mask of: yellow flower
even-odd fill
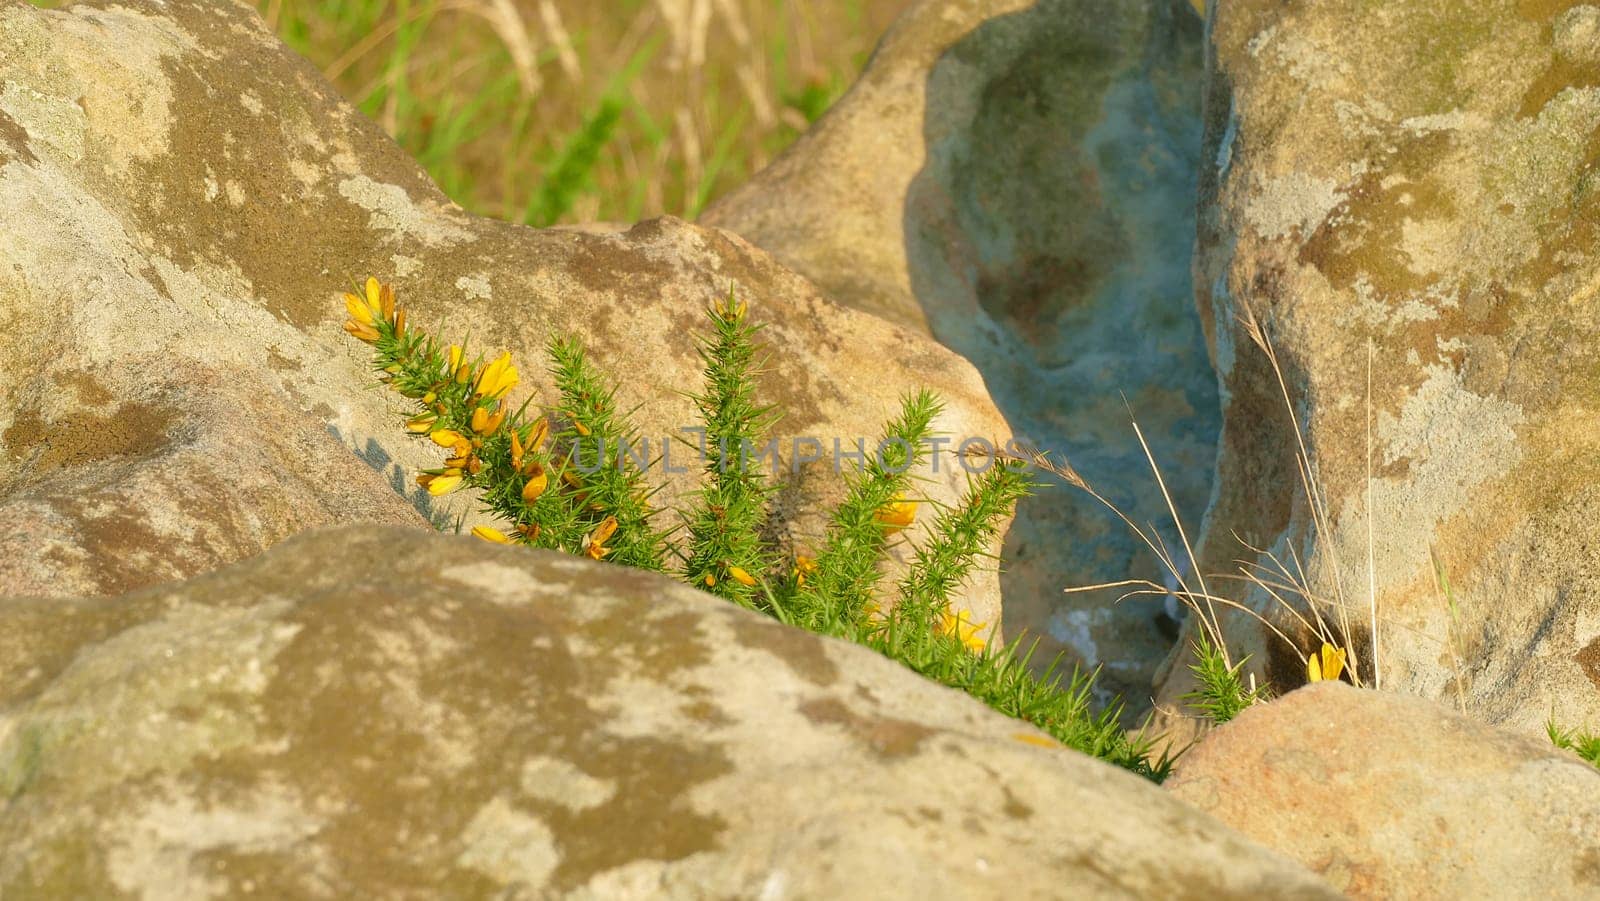
[[[548,475],[536,461],[530,461],[530,467],[534,470],[529,474],[529,478],[521,493],[522,498],[525,503],[532,504],[541,496],[548,486]]]
[[[972,651],[981,652],[986,646],[985,641],[978,633],[987,624],[971,622],[972,615],[969,610],[963,609],[954,614],[947,610],[942,615],[940,629],[944,634],[957,636],[963,644]]]
[[[374,330],[372,326],[359,323],[353,320],[347,320],[344,324],[344,329],[353,336],[367,343],[375,343],[381,336]]]
[[[1319,653],[1314,653],[1307,660],[1307,674],[1309,682],[1337,681],[1344,667],[1346,656],[1346,651],[1324,641]]]
[[[344,299],[346,309],[352,321],[368,326],[373,326],[376,321],[375,310],[354,294],[346,293]]]
[[[408,421],[406,425],[406,430],[411,433],[416,434],[428,433],[432,428],[437,419],[436,414],[426,413],[418,416]]]
[[[815,573],[817,566],[814,559],[803,555],[796,555],[793,575],[796,585],[804,585],[807,576]]]
[[[901,499],[897,499],[885,505],[878,510],[875,517],[878,523],[884,527],[886,535],[892,535],[910,526],[914,521],[918,502]]]
[[[463,361],[463,348],[459,345],[453,344],[448,347],[448,358],[447,371],[450,376],[454,377],[460,373]]]
[[[548,437],[550,425],[547,419],[541,418],[535,423],[526,445],[527,449],[533,451],[539,450]]]
[[[380,314],[384,320],[392,322],[395,314],[395,296],[392,286],[380,284],[376,278],[369,277],[366,284],[366,293],[368,306],[372,308]]]
[[[502,423],[506,415],[506,410],[501,410],[492,414],[485,407],[479,407],[474,410],[471,420],[471,428],[475,433],[486,437],[495,433]]]
[[[483,396],[497,399],[502,397],[515,387],[520,379],[509,352],[505,352],[498,358],[483,369],[476,382],[475,392]]]
[[[618,527],[618,522],[614,516],[609,516],[596,527],[593,532],[584,539],[584,551],[586,555],[595,560],[600,560],[613,549],[605,546],[605,542],[613,536]]]
[[[747,310],[747,304],[741,300],[734,304],[735,294],[730,288],[728,299],[718,298],[714,303],[715,312],[722,318],[738,320],[743,318]]]
[[[728,571],[731,578],[743,585],[747,587],[752,587],[757,584],[756,579],[750,575],[747,571],[740,567],[736,566],[729,566]]]
[[[430,433],[430,437],[438,446],[460,450],[464,444],[469,450],[472,444],[467,438],[456,431],[449,429],[439,429]]]
[[[707,572],[704,577],[704,584],[708,587],[714,587],[717,581],[713,573]]]
[[[487,526],[480,525],[473,528],[471,533],[478,538],[494,543],[503,544],[508,544],[512,543],[512,539],[497,529]]]
[[[463,477],[458,470],[450,470],[445,473],[432,475],[424,486],[432,496],[442,496],[458,489],[461,485]]]

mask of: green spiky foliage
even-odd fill
[[[627,417],[616,409],[615,388],[591,366],[580,343],[570,339],[554,339],[549,343],[550,371],[561,397],[560,417],[564,424],[557,434],[558,445],[570,449],[558,474],[564,488],[570,488],[578,500],[585,525],[596,530],[608,517],[614,519],[617,527],[607,543],[612,549],[605,557],[612,562],[659,572],[666,571],[666,536],[654,526],[648,500],[652,492],[645,480],[643,467],[649,464],[648,447]]]
[[[699,340],[699,353],[704,365],[702,392],[693,397],[704,427],[704,483],[685,519],[688,529],[687,554],[684,571],[687,582],[742,605],[755,609],[763,596],[762,580],[777,565],[778,555],[761,539],[762,529],[767,520],[773,487],[762,469],[760,450],[776,417],[774,409],[755,402],[756,352],[753,337],[758,329],[745,318],[745,308],[731,295],[710,311],[711,336]]]
[[[1556,747],[1573,752],[1592,765],[1600,769],[1600,734],[1560,727],[1553,719],[1547,722],[1547,732],[1551,741]]]
[[[915,503],[905,497],[911,485],[911,469],[925,463],[932,422],[943,406],[933,394],[925,390],[904,398],[899,416],[887,424],[879,444],[880,454],[866,448],[861,468],[847,476],[847,494],[832,514],[824,542],[815,559],[815,573],[803,582],[782,605],[782,619],[823,634],[862,634],[881,575],[878,566],[897,525],[885,520],[893,515],[896,506]]]
[[[1190,707],[1204,714],[1215,724],[1222,724],[1230,721],[1250,706],[1268,700],[1270,696],[1265,688],[1246,689],[1242,676],[1243,669],[1249,658],[1245,657],[1230,667],[1224,654],[1208,639],[1203,637],[1192,646],[1197,661],[1189,666],[1198,683],[1198,688],[1182,697]]]
[[[919,629],[935,628],[947,612],[947,604],[969,577],[986,550],[999,536],[999,527],[1020,500],[1032,493],[1035,486],[1026,466],[1018,460],[991,460],[991,465],[981,474],[969,476],[965,502],[958,508],[941,510],[937,515],[928,539],[916,552],[912,566],[898,585],[900,599],[895,608],[897,622],[914,622]]]
[[[1058,742],[1157,780],[1165,778],[1173,762],[1142,734],[1130,737],[1120,726],[1121,704],[1093,710],[1094,674],[1064,673],[1054,663],[1037,674],[1030,665],[1035,645],[990,646],[958,598],[1015,505],[1035,488],[1025,463],[990,457],[985,471],[971,476],[958,506],[939,509],[907,572],[889,592],[882,591],[884,554],[929,501],[913,498],[913,470],[925,463],[940,401],[927,390],[905,396],[898,415],[885,425],[878,448],[865,448],[826,529],[816,559],[784,556],[767,538],[773,487],[762,463],[777,410],[756,401],[760,362],[745,304],[730,296],[708,310],[710,331],[699,343],[704,383],[693,399],[703,421],[706,453],[700,489],[681,516],[686,534],[677,564],[649,506],[646,461],[621,449],[642,446],[628,415],[617,408],[615,388],[591,365],[577,341],[553,340],[547,348],[559,402],[536,417],[502,406],[518,376],[507,355],[487,364],[407,330],[391,299],[366,305],[351,296],[351,333],[373,345],[376,367],[385,381],[418,405],[407,428],[447,449],[451,458],[419,479],[436,496],[463,487],[479,489],[485,509],[509,525],[503,530],[480,527],[473,532],[491,541],[533,545],[675,575],[689,584],[814,632],[857,642],[1047,733]]]

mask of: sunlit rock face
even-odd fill
[[[708,213],[705,220],[736,230],[806,274],[841,301],[927,331],[975,363],[1014,430],[1073,465],[1096,489],[1173,548],[1181,546],[1166,504],[1130,423],[1143,428],[1178,512],[1196,530],[1210,496],[1219,419],[1216,385],[1193,304],[1190,265],[1201,135],[1202,23],[1187,2],[1004,2],[918,3],[891,29],[858,84],[795,148]],[[1006,546],[1002,587],[1008,624],[1042,639],[1043,660],[1064,649],[1074,661],[1105,665],[1103,688],[1128,693],[1136,711],[1177,631],[1159,599],[1117,601],[1120,589],[1065,595],[1063,589],[1137,578],[1162,582],[1166,571],[1129,528],[1087,495],[1051,479],[1052,487],[1022,505]]]
[[[1143,779],[1057,745],[1042,734],[863,648],[796,630],[654,574],[555,554],[394,527],[347,526],[304,534],[252,560],[192,579],[107,599],[0,598],[0,892],[9,898],[388,897],[604,898],[1049,897],[1069,886],[1076,897],[1337,898],[1301,867],[1252,844]]]
[[[490,353],[511,350],[525,375],[513,402],[554,403],[542,350],[552,336],[574,336],[618,383],[618,398],[656,450],[699,422],[690,399],[703,367],[692,340],[711,301],[733,288],[747,302],[771,356],[760,381],[761,400],[780,405],[784,484],[776,530],[787,547],[814,548],[843,482],[830,457],[789,473],[794,439],[873,441],[906,392],[933,387],[948,404],[935,427],[956,435],[1008,436],[1008,428],[971,365],[933,340],[825,300],[810,284],[736,236],[667,218],[614,234],[532,229],[469,215],[446,200],[419,167],[240,4],[197,0],[78,3],[56,12],[0,1],[0,442],[0,590],[66,596],[115,593],[188,576],[258,552],[302,529],[335,522],[445,523],[474,505],[461,494],[436,504],[412,482],[417,470],[439,463],[438,450],[401,432],[405,407],[374,380],[364,348],[341,330],[340,293],[370,274],[395,283],[412,325]],[[976,576],[965,604],[981,622],[999,624],[999,583],[992,568]],[[919,487],[932,501],[955,503],[966,486],[960,471],[947,466]],[[678,476],[656,469],[664,508],[698,485],[698,473],[678,459]]]
[[[1248,710],[1185,753],[1180,773],[1165,785],[1169,792],[1312,869],[1347,896],[1359,899],[1492,897],[1510,892],[1525,897],[1587,897],[1600,890],[1600,771],[1543,739],[1512,734],[1463,716],[1442,704],[1396,693],[1367,691],[1336,683],[1320,683]]]
[[[1221,381],[1224,415],[1217,488],[1200,554],[1208,571],[1231,571],[1249,544],[1296,568],[1331,620],[1346,622],[1360,677],[1392,689],[1457,701],[1480,718],[1535,730],[1553,712],[1561,723],[1600,723],[1600,300],[1600,7],[1566,2],[1430,2],[1286,4],[1243,0],[1220,4],[1213,15],[1196,279],[1202,312]],[[1300,663],[1258,623],[1226,616],[1228,641],[1282,687],[1299,681]],[[1314,493],[1302,487],[1290,410],[1303,430]],[[1288,401],[1266,354],[1244,324],[1253,320],[1277,352]],[[1264,592],[1222,587],[1261,611],[1277,609]],[[1161,692],[1169,701],[1185,690],[1186,672],[1175,665]],[[1278,618],[1291,635],[1304,631],[1292,619]]]

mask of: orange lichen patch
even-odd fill
[[[1597,638],[1579,651],[1574,658],[1586,675],[1596,688],[1600,690],[1600,638]]]
[[[1589,0],[1518,0],[1516,8],[1517,15],[1526,20],[1540,22],[1547,22],[1572,9],[1585,4]]]
[[[1581,89],[1600,86],[1600,68],[1558,59],[1533,82],[1524,94],[1518,114],[1519,118],[1533,118],[1538,116],[1548,103],[1568,88]]]
[[[166,444],[177,416],[174,410],[138,402],[128,402],[106,415],[85,411],[75,411],[58,420],[46,422],[35,408],[20,411],[11,425],[0,434],[0,440],[14,459],[42,468],[83,465],[153,453]]]
[[[1303,245],[1298,256],[1300,263],[1316,267],[1336,289],[1349,290],[1362,279],[1382,296],[1396,299],[1435,287],[1439,273],[1416,273],[1404,248],[1404,227],[1407,220],[1446,219],[1458,214],[1449,191],[1434,181],[1433,169],[1455,149],[1449,133],[1437,132],[1400,142],[1397,152],[1347,189],[1346,196]]]

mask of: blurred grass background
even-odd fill
[[[631,221],[665,213],[693,218],[714,198],[742,182],[791,142],[851,84],[879,37],[910,0],[253,0],[266,21],[424,165],[447,194],[473,212],[541,226],[564,222]]]
[[[469,211],[533,225],[602,221],[628,222],[666,213],[692,219],[715,197],[741,183],[801,134],[852,83],[884,30],[912,0],[249,0],[287,44],[312,61],[348,97],[422,163],[445,192]],[[70,0],[31,0],[44,7],[70,6]]]

